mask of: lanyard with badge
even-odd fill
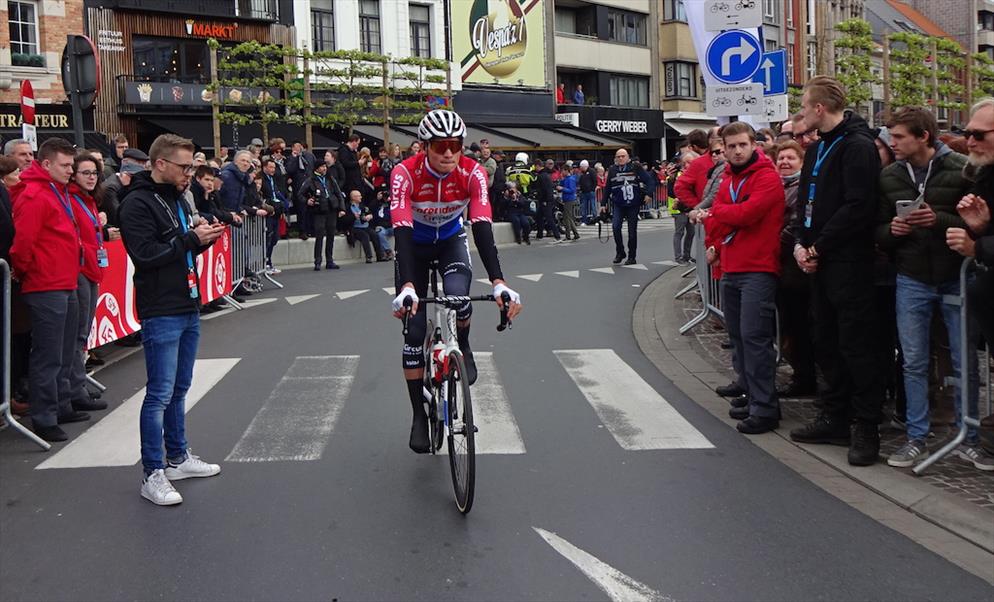
[[[186,251],[185,256],[188,270],[187,277],[189,292],[190,299],[199,299],[199,294],[198,279],[194,265],[193,256],[191,251]],[[184,235],[188,232],[190,227],[188,223],[186,214],[183,208],[183,202],[177,199],[176,206],[178,213],[178,224]],[[167,210],[175,223],[176,219],[168,205],[157,193],[155,197]]]
[[[808,198],[805,209],[804,224],[804,228],[811,228],[812,224],[813,207],[816,189],[816,181],[818,177],[821,165],[838,143],[844,138],[844,134],[838,137],[829,145],[827,149],[824,149],[824,140],[820,141],[819,144],[815,162],[811,176],[811,182],[809,183]]]
[[[737,204],[739,195],[744,184],[748,178],[748,175],[739,182],[738,186],[734,186],[730,181],[729,186],[729,191],[731,200],[733,204]],[[731,242],[737,231],[736,230],[727,235],[723,241],[723,244],[727,244]]]
[[[109,262],[107,250],[105,249],[102,234],[102,230],[98,220],[86,205],[80,196],[76,195],[72,195],[79,205],[83,210],[94,226],[96,239],[98,246],[96,255],[97,259],[98,267],[105,268],[109,266]]]
[[[54,184],[50,183],[50,187],[69,218],[75,230],[79,252],[79,258],[80,266],[84,266],[84,261],[82,241],[79,226],[75,218],[69,198],[68,190],[64,196]]]

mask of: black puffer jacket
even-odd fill
[[[185,234],[180,223],[180,203],[186,219],[190,219],[183,194],[170,184],[158,184],[152,180],[151,173],[146,171],[135,175],[120,208],[121,234],[124,245],[135,266],[134,281],[139,319],[175,315],[198,311],[201,304],[200,298],[191,298],[187,277],[188,273],[187,252],[197,255],[210,246],[201,246],[189,223]]]
[[[878,201],[877,189],[880,172],[880,162],[874,141],[874,136],[863,117],[846,110],[843,121],[831,131],[822,134],[822,141],[807,150],[799,184],[799,211],[794,230],[798,237],[797,242],[805,247],[814,245],[821,261],[872,262],[874,250],[874,231]],[[825,158],[820,168],[816,184],[811,227],[804,227],[804,216],[814,166],[819,149],[826,151],[839,137],[843,137]]]

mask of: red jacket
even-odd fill
[[[86,193],[74,182],[70,182],[69,189],[73,197],[73,208],[80,231],[84,252],[84,264],[81,269],[82,274],[92,283],[99,284],[103,277],[103,269],[99,267],[97,257],[97,249],[101,246],[99,241],[98,234],[102,237],[101,227],[99,223],[98,210],[95,201],[92,196]],[[79,200],[83,201],[90,213],[85,212],[79,204]],[[91,218],[91,214],[96,221],[96,225]]]
[[[780,232],[783,226],[785,198],[782,182],[772,162],[761,150],[756,150],[757,158],[740,173],[735,173],[729,164],[711,210],[711,217],[706,220],[706,244],[715,247],[719,254],[720,270],[725,273],[766,272],[780,274]],[[732,202],[731,189],[734,185],[738,191],[737,202]],[[733,235],[730,241],[725,242],[729,235]]]
[[[36,161],[20,174],[21,181],[11,189],[13,214],[16,231],[13,245],[10,252],[14,271],[24,293],[63,290],[75,290],[81,267],[82,242],[76,228],[52,187],[53,184],[62,191],[64,200],[71,202],[66,193],[66,187],[55,183],[44,168]]]
[[[687,209],[694,209],[702,200],[702,196],[708,180],[708,173],[714,165],[710,153],[706,153],[691,162],[684,172],[676,181],[674,187],[674,194],[678,201]]]

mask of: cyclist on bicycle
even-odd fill
[[[465,211],[471,225],[476,246],[493,287],[493,294],[502,309],[501,293],[509,293],[508,317],[512,319],[522,310],[520,296],[505,285],[493,236],[491,210],[487,188],[487,174],[480,163],[462,154],[465,125],[455,112],[439,109],[428,113],[419,124],[419,137],[425,144],[425,150],[398,164],[391,173],[391,215],[395,240],[395,276],[397,295],[392,304],[394,315],[400,319],[405,315],[405,299],[411,299],[410,317],[403,352],[403,368],[413,412],[409,446],[417,453],[429,453],[428,419],[424,410],[423,379],[425,366],[424,347],[427,326],[425,312],[418,312],[418,298],[427,296],[431,263],[437,261],[445,296],[467,296],[472,282],[472,267],[463,217]],[[464,356],[469,385],[476,381],[476,368],[469,342],[471,304],[457,309],[457,337],[459,347]]]

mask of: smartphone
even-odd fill
[[[896,201],[896,215],[901,218],[905,218],[912,212],[920,208],[923,203],[923,198],[919,197],[918,199],[912,200],[900,200]]]

